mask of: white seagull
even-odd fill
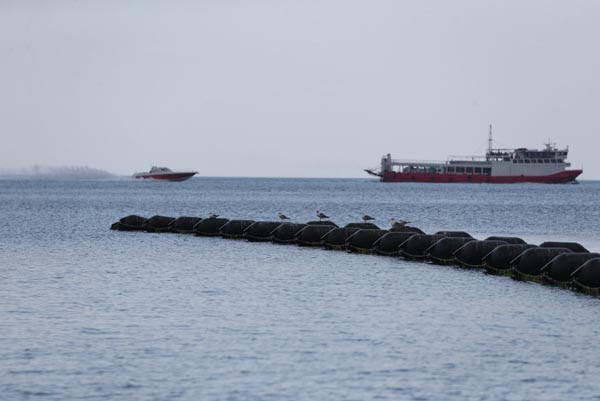
[[[391,218],[390,221],[391,226],[394,227],[403,227],[410,223],[410,222],[403,220],[396,220],[395,218]]]
[[[363,213],[362,218],[363,222],[365,223],[371,220],[375,220],[375,218],[368,215],[369,214]]]
[[[328,216],[327,215],[323,213],[318,210],[317,209],[316,214],[320,221],[323,219],[327,219],[330,217]]]
[[[285,215],[281,213],[278,213],[278,216],[281,221],[288,220],[290,220],[288,219],[290,218]]]
[[[208,218],[217,218],[221,215],[216,214],[211,212],[211,213],[208,214]]]

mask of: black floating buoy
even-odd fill
[[[510,262],[512,269],[512,277],[519,280],[535,281],[541,283],[542,281],[542,267],[552,260],[556,256],[563,253],[570,253],[572,250],[565,248],[548,248],[536,247],[525,250]]]
[[[146,223],[147,218],[137,215],[129,215],[122,218],[117,222],[111,225],[111,230],[128,231],[143,231],[146,227],[145,223]]]
[[[485,264],[486,271],[491,274],[502,275],[511,275],[511,266],[510,262],[527,249],[538,247],[531,244],[507,244],[505,245],[500,245],[484,256],[483,260]]]
[[[431,262],[439,264],[450,264],[457,263],[453,253],[466,244],[471,241],[477,241],[471,237],[443,237],[426,249],[426,253],[427,257]]]
[[[407,240],[414,235],[419,235],[414,232],[410,231],[402,232],[397,232],[389,232],[382,236],[373,244],[375,253],[380,255],[387,256],[399,256],[400,252],[399,245]]]
[[[558,255],[541,268],[544,283],[555,285],[564,288],[569,288],[571,281],[571,275],[584,263],[591,259],[600,258],[600,254],[585,252],[572,252]]]
[[[346,243],[346,249],[352,252],[363,253],[373,253],[374,249],[374,243],[380,238],[389,232],[387,230],[373,229],[363,229],[359,230],[347,238]]]
[[[350,223],[345,226],[345,228],[349,228],[368,229],[380,229],[377,225],[372,223],[363,222],[361,223]]]
[[[279,221],[256,221],[244,230],[244,236],[248,241],[255,242],[263,242],[271,240],[271,233],[276,229],[282,224],[286,224]]]
[[[176,218],[165,216],[156,215],[146,220],[146,226],[145,230],[149,232],[170,232],[170,225]]]
[[[310,222],[306,223],[307,225],[316,226],[324,226],[337,227],[339,226],[335,223],[331,221],[325,220],[321,221],[308,221]]]
[[[360,230],[360,228],[345,226],[347,227],[341,228],[335,228],[330,231],[323,236],[322,240],[322,244],[324,248],[332,250],[346,250],[346,242],[347,238],[356,232]]]
[[[462,267],[467,268],[483,268],[485,264],[483,258],[497,247],[501,245],[506,245],[506,242],[502,241],[486,240],[480,241],[469,241],[462,247],[455,251],[454,255],[458,264]]]
[[[220,235],[220,228],[230,220],[223,218],[216,218],[212,217],[210,218],[206,218],[197,223],[194,227],[194,234],[198,236],[216,236]]]
[[[464,267],[485,267],[489,273],[507,275],[519,280],[527,280],[579,290],[591,295],[600,296],[600,253],[591,253],[578,242],[545,242],[538,246],[527,244],[519,237],[491,236],[480,242],[464,231],[439,231],[433,235],[428,235],[416,227],[406,226],[405,222],[399,222],[390,230],[382,230],[372,223],[351,223],[342,228],[330,221],[312,221],[306,224],[274,221],[230,220],[213,215],[207,218],[183,216],[176,218],[158,215],[147,218],[137,215],[128,215],[111,225],[110,230],[187,233],[191,232],[200,236],[218,236],[256,241],[271,241],[275,243],[294,243],[301,246],[322,246],[327,249],[344,250],[390,256],[403,256],[409,259],[427,259],[434,263],[445,264],[456,263]]]
[[[229,220],[219,228],[219,233],[221,237],[229,239],[240,239],[244,238],[244,231],[255,222],[252,220]]]
[[[473,238],[470,234],[463,231],[439,231],[434,234],[436,235],[440,235],[448,237],[458,237],[469,238]]]
[[[545,248],[566,248],[572,251],[573,252],[578,252],[580,253],[585,252],[589,252],[586,248],[581,245],[581,244],[573,242],[545,242],[541,244],[540,243],[540,247]]]
[[[338,226],[326,225],[308,225],[296,233],[296,244],[303,246],[318,246],[322,245],[323,241],[322,237]]]
[[[439,240],[445,236],[441,235],[415,234],[399,245],[399,249],[402,256],[409,259],[422,259],[427,256],[426,251],[429,247]]]
[[[284,244],[293,243],[296,241],[296,234],[301,230],[307,226],[306,224],[292,223],[286,223],[281,225],[271,232],[271,241],[278,243]]]
[[[193,228],[198,222],[203,219],[199,217],[191,217],[183,216],[177,218],[171,222],[170,227],[170,231],[174,233],[179,233],[186,234],[193,233]]]
[[[572,275],[572,288],[590,295],[600,296],[600,258],[595,258],[589,260],[579,267]]]
[[[393,232],[411,232],[415,234],[425,234],[425,232],[420,229],[416,227],[405,225],[395,225],[388,231]]]
[[[518,237],[514,237],[496,236],[491,236],[487,238],[484,240],[489,241],[502,241],[506,243],[507,244],[526,244],[526,241]]]

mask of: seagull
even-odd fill
[[[394,227],[403,227],[410,223],[410,222],[403,220],[396,220],[395,218],[391,218],[390,221],[391,226]]]
[[[216,214],[211,212],[211,213],[208,214],[208,218],[217,218],[221,215]]]
[[[363,222],[366,223],[366,222],[371,220],[375,220],[375,218],[368,215],[369,214],[363,213],[362,218]]]
[[[317,209],[316,214],[320,221],[323,219],[327,219],[330,217],[328,216],[327,215],[323,213],[318,210]]]
[[[290,220],[288,219],[290,218],[285,215],[281,213],[278,213],[278,215],[279,219],[283,221],[286,220]]]

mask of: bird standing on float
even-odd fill
[[[391,227],[394,228],[400,228],[404,227],[411,222],[403,220],[398,220],[394,218],[391,218],[390,221]]]
[[[327,215],[323,213],[318,210],[317,209],[316,214],[319,219],[319,221],[322,221],[322,219],[329,219],[330,216]]]
[[[375,220],[375,218],[368,215],[369,214],[363,213],[361,219],[362,217],[363,222],[366,223],[369,221],[374,220]]]

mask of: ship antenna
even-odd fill
[[[492,153],[492,141],[493,143],[492,134],[492,126],[490,123],[489,128],[488,145],[488,152],[491,153]]]

